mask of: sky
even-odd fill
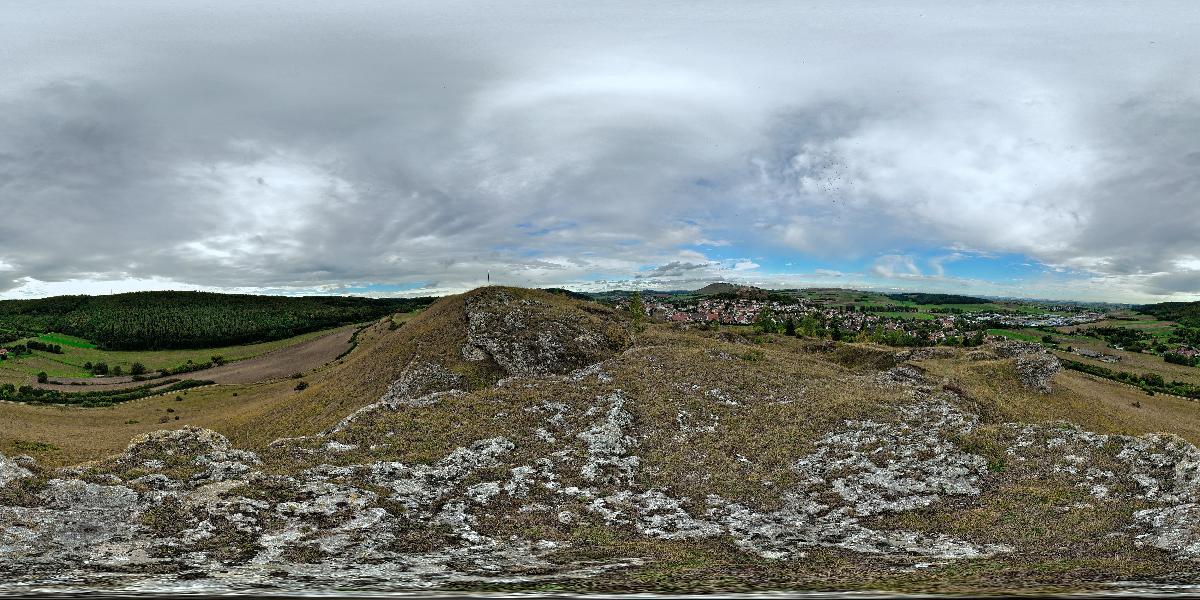
[[[491,283],[578,289],[692,289],[718,280],[777,287],[846,287],[1123,302],[1200,300],[1200,2],[1177,2],[884,2],[458,2],[453,0],[319,3],[5,0],[0,12],[0,299],[167,288],[291,294],[419,295],[452,293]]]

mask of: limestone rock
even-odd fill
[[[602,361],[628,345],[628,332],[601,308],[599,315],[576,309],[559,309],[535,298],[518,296],[515,292],[499,288],[486,288],[466,297],[466,310],[468,323],[467,342],[461,353],[471,361],[487,355],[510,375],[562,374]]]
[[[1016,369],[1022,383],[1028,389],[1045,394],[1052,393],[1051,379],[1061,368],[1061,361],[1039,344],[1014,341],[996,345],[995,350],[1000,357],[1016,358]]]

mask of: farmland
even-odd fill
[[[22,384],[30,381],[40,372],[46,372],[52,380],[61,380],[94,378],[92,373],[83,367],[87,364],[105,363],[111,367],[119,367],[127,374],[135,363],[142,363],[149,372],[177,369],[189,363],[200,364],[210,362],[214,356],[222,357],[223,361],[240,361],[306,342],[328,334],[327,329],[269,342],[202,349],[182,350],[109,351],[91,347],[78,338],[54,334],[44,334],[36,338],[62,344],[63,354],[55,354],[36,351],[31,354],[0,361],[0,384],[7,383]],[[63,343],[62,339],[72,341],[78,345]]]

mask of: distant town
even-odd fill
[[[875,341],[897,345],[973,345],[988,339],[988,329],[1067,327],[1097,322],[1106,318],[1106,311],[1096,307],[1065,303],[1042,306],[1016,302],[1004,307],[983,299],[946,295],[919,295],[931,303],[925,305],[880,294],[834,290],[817,291],[801,290],[770,291],[724,284],[716,284],[690,294],[655,292],[642,293],[645,314],[653,321],[674,323],[686,326],[757,326],[763,329],[848,340]],[[629,306],[627,297],[616,299],[618,305]]]

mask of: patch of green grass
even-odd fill
[[[21,440],[17,439],[9,443],[9,448],[14,451],[29,453],[54,451],[59,448],[51,443],[36,441]]]
[[[57,344],[65,347],[69,347],[87,349],[95,349],[97,346],[84,339],[59,333],[46,333],[39,336],[38,340],[53,344]]]
[[[1041,342],[1041,336],[1020,331],[1003,329],[988,329],[986,334],[1000,336],[1019,341],[1036,342]]]

